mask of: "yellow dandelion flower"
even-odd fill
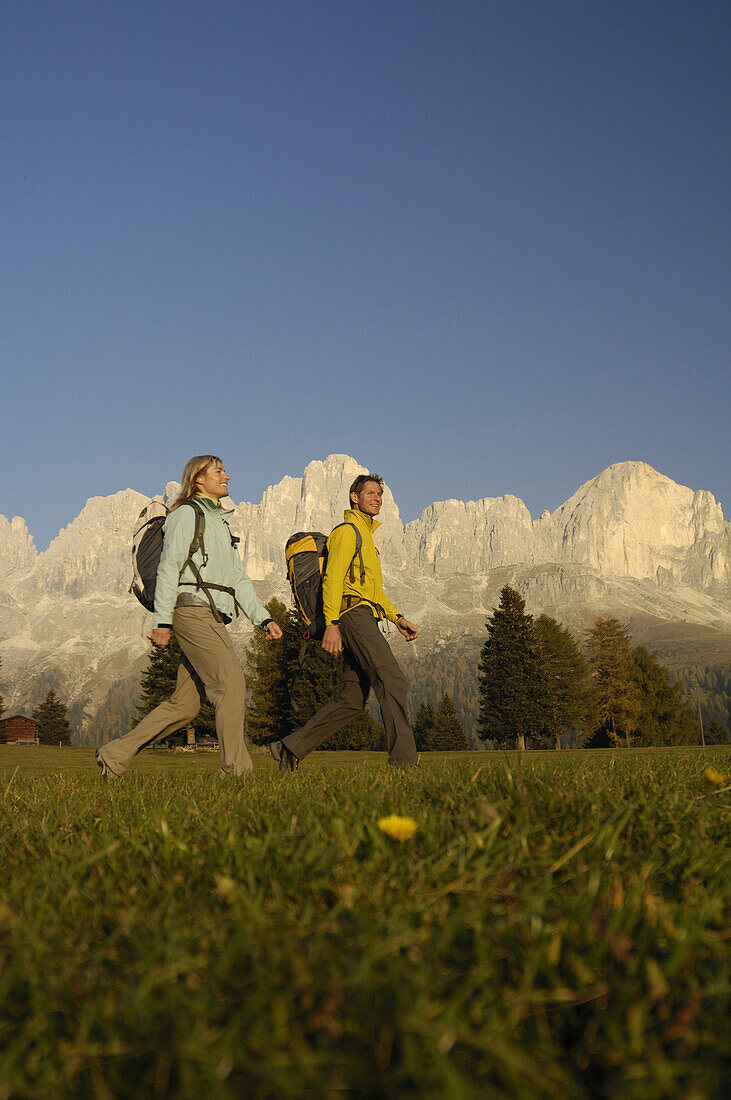
[[[709,765],[705,770],[704,775],[708,782],[714,786],[718,786],[725,782],[727,778],[725,774],[718,771]]]
[[[230,904],[234,899],[238,891],[237,883],[230,876],[216,872],[214,879],[216,889],[216,893],[219,900]]]
[[[410,839],[413,837],[418,829],[418,823],[411,818],[394,815],[390,815],[379,819],[377,823],[380,830],[392,839],[399,842]]]

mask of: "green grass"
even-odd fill
[[[731,775],[729,750],[449,755],[426,758],[415,772],[390,771],[379,754],[317,754],[294,776],[281,776],[262,754],[249,781],[220,782],[216,755],[142,754],[120,784],[101,784],[91,750],[0,747],[0,1100],[18,1097],[297,1097],[353,1088],[373,1097],[519,1098],[550,1097],[708,1098],[724,1095],[722,1069],[728,1054],[728,782],[713,786],[703,774],[707,764]],[[413,817],[420,825],[415,839],[398,845],[380,832],[376,820],[392,811]]]

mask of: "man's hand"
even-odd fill
[[[152,629],[150,639],[153,643],[161,648],[166,648],[169,643],[172,633],[172,631],[168,628],[160,628]]]
[[[342,638],[340,629],[337,624],[332,624],[326,627],[323,637],[322,646],[323,650],[331,656],[336,657],[342,652]]]
[[[281,627],[276,622],[272,621],[267,626],[265,636],[268,641],[278,640],[282,638],[283,634]]]
[[[402,616],[397,622],[396,625],[401,634],[409,641],[413,641],[418,637],[419,631],[417,627]]]

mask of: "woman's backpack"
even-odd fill
[[[158,500],[151,500],[139,514],[134,528],[132,553],[133,577],[129,590],[149,612],[154,610],[154,604],[157,573],[163,546],[163,528],[169,512],[165,504]],[[192,556],[199,548],[203,551],[203,536],[205,528],[205,518],[201,509],[190,501],[195,513],[195,529],[184,568],[190,563]]]

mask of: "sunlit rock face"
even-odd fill
[[[430,505],[419,518],[403,526],[395,500],[387,486],[377,536],[387,591],[399,608],[419,622],[423,646],[469,632],[479,635],[504,583],[519,588],[532,612],[547,611],[568,624],[584,623],[590,614],[647,615],[669,622],[693,623],[731,632],[731,527],[711,493],[682,487],[643,463],[627,462],[612,466],[587,483],[553,513],[532,519],[524,503],[510,495],[465,502],[450,499]],[[0,518],[0,659],[4,705],[18,709],[36,704],[40,690],[53,683],[69,701],[89,700],[83,721],[91,726],[104,709],[106,696],[131,673],[147,651],[150,618],[127,591],[131,578],[131,531],[148,498],[130,488],[106,497],[93,497],[41,555],[37,553],[23,518]],[[346,454],[310,462],[301,477],[287,476],[266,490],[258,503],[225,501],[244,564],[262,599],[288,597],[283,550],[288,536],[299,529],[328,531],[343,519],[350,483],[366,469]],[[159,495],[169,506],[177,499],[181,486],[171,481]],[[232,630],[240,652],[248,636],[248,623],[239,621]]]
[[[710,493],[679,486],[644,463],[627,462],[614,465],[583,486],[547,520],[538,523],[545,525],[559,561],[587,564],[605,576],[656,577],[660,569],[674,570],[692,546],[707,537],[722,535],[726,529],[721,508]]]
[[[406,526],[406,552],[417,567],[437,575],[459,572],[485,572],[508,563],[525,562],[530,558],[532,547],[532,522],[527,508],[518,498],[511,495],[466,502],[452,499],[430,505],[419,519]]]
[[[35,562],[37,554],[33,540],[28,530],[24,519],[20,517],[14,517],[10,520],[0,515],[0,587],[5,579],[22,570],[30,568]]]
[[[31,572],[18,586],[18,594],[28,599],[55,593],[61,596],[78,597],[100,592],[117,596],[124,592],[131,579],[131,532],[137,515],[147,502],[147,497],[128,489],[106,497],[94,497],[88,501],[77,518],[52,541],[47,550],[39,555]]]
[[[730,526],[724,522],[721,507],[710,493],[681,487],[643,463],[626,462],[614,465],[584,485],[553,514],[546,513],[534,522],[524,504],[512,495],[466,503],[454,499],[429,506],[419,519],[406,526],[407,545],[418,565],[437,574],[458,571],[482,571],[520,563],[537,566],[548,562],[585,565],[607,577],[657,578],[659,571],[670,571],[673,576],[688,576],[689,551],[702,542],[713,563],[699,560],[692,574],[700,584],[708,574],[721,581],[729,565],[722,549]]]

